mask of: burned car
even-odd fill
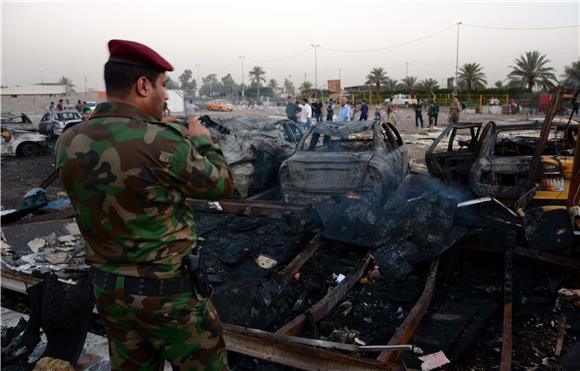
[[[38,133],[25,130],[8,130],[3,128],[1,132],[0,142],[1,152],[1,156],[15,156],[20,155],[26,157],[30,157],[49,152],[49,148],[46,136]]]
[[[0,125],[3,129],[12,130],[10,129],[27,130],[34,130],[34,126],[30,118],[26,114],[22,113],[17,114],[9,112],[1,112]]]
[[[242,117],[220,118],[206,116],[201,116],[200,121],[212,132],[212,138],[218,142],[223,151],[233,176],[234,186],[234,198],[243,199],[270,189],[278,185],[278,170],[281,163],[293,153],[297,144],[301,139],[303,133],[297,124],[290,120],[277,117]]]
[[[408,155],[400,135],[392,125],[378,122],[359,121],[346,123],[321,123],[308,130],[298,145],[296,152],[280,166],[280,181],[283,197],[285,202],[304,204],[317,203],[350,193],[354,197],[364,197],[373,203],[381,203],[395,191],[409,173]]]
[[[46,113],[42,118],[39,124],[38,128],[39,132],[53,138],[60,136],[66,127],[83,121],[78,111],[74,110],[66,110],[64,111],[58,111],[53,114],[52,118],[50,113]]]
[[[539,141],[543,121],[511,122],[465,122],[451,125],[445,129],[426,152],[426,164],[430,174],[446,182],[463,185],[479,196],[493,196],[497,198],[517,199],[534,189],[534,199],[567,199],[572,169],[573,153],[577,139],[578,123],[565,120],[554,120],[544,152],[541,157],[541,164],[539,181],[532,185],[529,181],[530,166],[535,149]]]

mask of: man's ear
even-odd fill
[[[148,97],[152,88],[151,82],[144,76],[142,76],[137,79],[135,86],[136,92],[138,96],[143,97]]]

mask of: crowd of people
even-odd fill
[[[73,106],[69,99],[60,99],[56,105],[54,101],[51,101],[44,109],[49,115],[49,120],[53,121],[58,111],[59,112],[70,110],[74,110],[78,111],[81,115],[83,121],[87,120],[91,115],[94,109],[85,101],[78,100],[76,105]]]
[[[292,96],[288,96],[287,100],[286,111],[288,119],[300,124],[306,130],[312,126],[312,118],[316,118],[316,123],[323,121],[323,107],[326,111],[326,122],[333,122],[336,116],[336,122],[363,121],[368,121],[369,105],[363,99],[358,110],[356,105],[350,106],[345,96],[338,99],[338,113],[335,116],[335,103],[333,99],[330,99],[324,104],[315,97],[310,104],[308,97],[301,100],[294,100]],[[423,112],[425,108],[428,118],[428,127],[429,131],[433,130],[437,125],[440,108],[439,103],[435,100],[424,102],[420,99],[413,107],[415,114],[415,122],[416,128],[424,128]],[[384,106],[379,104],[375,106],[374,115],[374,120],[378,120],[382,122],[387,122],[393,125],[397,125],[398,121],[398,116],[395,108],[391,102],[387,102]],[[459,122],[459,116],[463,108],[458,96],[454,95],[450,108],[448,119],[450,124]]]

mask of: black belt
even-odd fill
[[[191,285],[189,277],[178,278],[174,279],[151,279],[117,275],[112,273],[105,272],[95,268],[94,282],[96,285],[109,290],[115,290],[117,278],[121,277],[124,278],[124,288],[125,293],[130,295],[151,296],[169,296],[192,291]]]

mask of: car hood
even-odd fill
[[[359,153],[354,152],[348,153],[328,153],[299,151],[286,162],[288,169],[288,177],[286,183],[281,186],[287,190],[311,192],[323,192],[338,193],[342,192],[355,191],[359,189],[370,161],[374,154],[369,152]]]

